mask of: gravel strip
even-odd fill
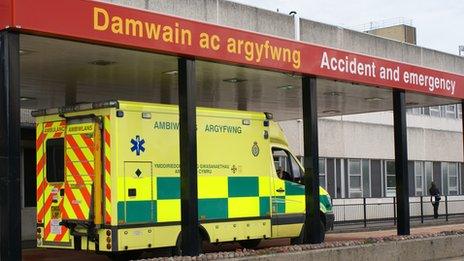
[[[232,252],[221,252],[201,254],[201,255],[192,257],[186,256],[165,257],[149,259],[143,259],[141,260],[154,261],[180,261],[203,260],[214,260],[223,259],[240,258],[250,256],[268,255],[271,254],[295,252],[319,249],[342,247],[354,246],[396,241],[416,239],[421,239],[441,236],[458,235],[464,235],[464,229],[460,229],[462,230],[446,231],[435,233],[429,233],[412,235],[402,236],[393,236],[370,238],[361,240],[341,241],[328,242],[319,244],[308,244],[273,247],[255,250],[251,249],[238,249]]]

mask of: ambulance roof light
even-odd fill
[[[66,106],[58,108],[43,109],[34,111],[30,114],[34,117],[45,116],[45,115],[62,114],[73,112],[89,110],[93,109],[110,108],[112,107],[119,108],[119,102],[115,100],[109,100],[111,101],[98,102],[88,103],[84,103],[70,106]]]

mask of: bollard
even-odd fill
[[[421,219],[421,223],[424,223],[424,215],[423,210],[424,212],[423,207],[423,196],[420,196],[420,203]]]
[[[448,220],[448,198],[449,197],[445,196],[445,216],[447,222]]]
[[[366,229],[367,225],[367,212],[366,199],[364,196],[363,200],[363,204],[364,220],[364,226]]]

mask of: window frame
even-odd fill
[[[458,118],[457,117],[456,104],[449,104],[451,105],[446,105],[444,106],[445,110],[444,109],[445,113],[444,117],[454,119]],[[452,107],[452,109],[449,108]]]
[[[425,185],[424,187],[425,191],[425,195],[430,195],[429,190],[428,190],[431,184],[434,180],[433,175],[434,170],[433,169],[433,162],[431,161],[425,161],[424,164],[424,171]],[[429,180],[427,172],[427,166],[430,166],[431,174],[431,180]]]
[[[348,161],[347,165],[348,169],[348,198],[358,198],[363,197],[363,186],[362,159],[347,159]],[[359,177],[360,181],[360,185],[359,190],[357,189],[352,188],[351,183],[351,177]],[[359,174],[357,173],[351,173],[350,163],[354,163],[355,162],[359,162]],[[356,194],[354,193],[360,193],[360,196],[352,196],[352,194]]]
[[[326,158],[319,158],[319,185],[325,189],[326,191],[327,189],[327,162]],[[320,180],[322,176],[324,179],[324,185],[320,183]],[[325,165],[324,166],[324,173],[321,172],[321,165]],[[322,164],[321,164],[321,160],[324,163]]]
[[[446,191],[443,187],[443,193],[446,193],[446,195],[459,195],[459,167],[457,162],[442,162],[442,180],[444,180],[443,177],[445,173],[444,174],[444,169],[446,169],[446,179],[447,180],[442,183],[446,182],[447,188],[446,186]],[[457,178],[456,179],[456,186],[450,187],[450,182],[451,178]],[[454,165],[455,167],[455,171],[453,175],[453,177],[449,174],[451,174],[450,169],[450,165]]]
[[[462,104],[457,104],[457,113],[458,119],[462,119]]]
[[[414,161],[414,192],[415,196],[424,196],[424,183],[425,169],[425,165],[423,161]],[[417,183],[417,178],[420,177],[421,181],[420,188]],[[420,175],[418,174],[418,170],[420,170]]]
[[[433,117],[441,117],[441,111],[440,106],[430,106],[429,108],[430,116]],[[433,115],[436,114],[438,115]]]
[[[388,162],[393,162],[393,166],[395,163],[395,161],[393,160],[384,160],[384,174],[385,181],[384,185],[385,191],[385,197],[395,197],[396,195],[396,171],[394,166],[393,170],[394,170],[393,174],[389,174],[387,170],[388,170]],[[393,187],[388,187],[388,176],[393,176],[395,179],[395,186]]]
[[[372,185],[371,178],[372,180],[371,173],[371,160],[369,159],[362,159],[361,162],[361,169],[363,184],[363,197],[371,197],[372,193]],[[368,179],[367,183],[368,187],[367,195],[365,189],[364,191],[364,186],[366,182],[364,174],[365,174],[363,170],[364,162],[366,162],[367,160],[367,165],[368,171],[367,175]]]

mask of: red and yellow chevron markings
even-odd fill
[[[94,128],[95,122],[86,123],[72,124],[67,126],[67,131],[65,137],[65,162],[66,176],[64,208],[67,212],[70,220],[90,220],[91,209],[93,199],[92,186],[95,179],[95,155],[96,149],[94,142],[95,137],[99,130]]]
[[[63,183],[58,183],[50,184],[47,182],[45,173],[46,167],[46,141],[50,139],[63,138],[65,129],[66,121],[56,121],[36,125],[36,149],[37,163],[36,167],[37,181],[37,223],[44,223],[45,227],[44,232],[44,237],[45,241],[63,242],[69,241],[69,232],[67,228],[63,227],[61,229],[61,233],[57,234],[51,233],[51,227],[52,207],[56,207],[61,208],[63,201],[58,196],[58,192],[63,187]],[[65,211],[60,211],[61,215],[61,218],[65,218],[67,214]]]
[[[110,127],[110,116],[108,115],[104,117],[103,128],[103,136],[104,144],[103,148],[104,152],[104,190],[105,198],[104,207],[105,205],[104,212],[104,222],[107,226],[111,224],[111,164],[110,160],[111,156]]]
[[[96,224],[111,224],[111,168],[110,115],[103,117],[103,131],[99,129],[97,123],[91,122],[66,125],[65,121],[48,122],[41,124],[37,124],[36,146],[37,150],[37,222],[44,225],[44,241],[57,243],[70,242],[70,230],[57,224],[62,220],[89,220],[93,218]],[[65,182],[59,183],[48,183],[46,179],[46,145],[47,139],[64,138],[65,153],[64,157],[65,171]]]

